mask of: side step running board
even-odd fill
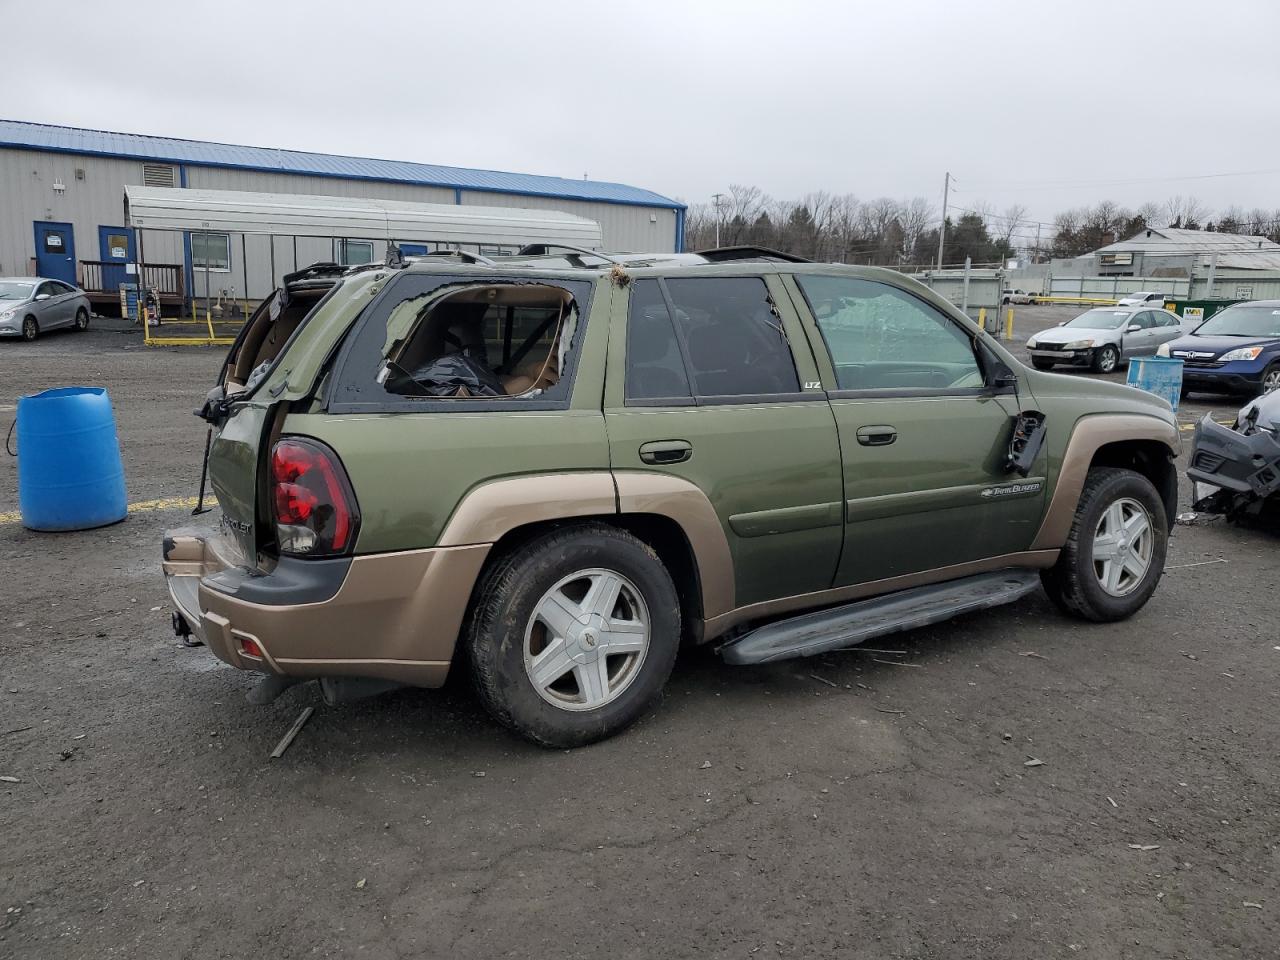
[[[1013,569],[969,577],[944,583],[913,588],[768,624],[722,646],[719,651],[726,662],[733,664],[754,664],[808,656],[856,645],[870,639],[947,620],[959,614],[1013,602],[1034,591],[1039,585],[1039,571]]]

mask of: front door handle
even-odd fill
[[[897,432],[895,427],[887,425],[872,425],[862,427],[857,430],[856,436],[859,444],[866,446],[879,446],[891,444],[897,439]]]
[[[639,456],[644,463],[658,465],[672,464],[684,462],[690,459],[692,455],[692,446],[690,442],[683,440],[648,441],[639,447]]]

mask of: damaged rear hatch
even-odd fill
[[[231,566],[270,571],[277,559],[267,491],[267,454],[289,408],[296,404],[306,404],[336,343],[377,289],[385,273],[373,270],[343,277],[346,268],[323,263],[291,275],[251,316],[227,354],[218,382],[196,414],[210,424],[206,471],[209,488],[218,505],[215,525],[171,530],[165,536],[163,566],[171,596],[190,631],[200,634],[199,580]]]

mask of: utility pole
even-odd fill
[[[949,186],[950,176],[949,171],[945,173],[944,182],[944,194],[942,208],[942,217],[939,229],[939,243],[937,269],[942,270],[943,262],[947,209],[949,193]]]
[[[719,249],[721,240],[720,232],[721,222],[721,203],[724,193],[717,193],[713,194],[713,203],[715,211],[715,247]]]
[[[1039,261],[1040,253],[1041,231],[1041,225],[1038,221],[1037,226],[1037,232],[1036,236],[1035,249],[1032,262],[1037,264]]]

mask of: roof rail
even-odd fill
[[[462,250],[439,250],[417,255],[413,258],[455,256],[461,259],[467,260],[473,263],[496,267],[497,263],[493,260],[485,256]]]
[[[553,250],[565,250],[577,255],[578,266],[587,266],[581,260],[581,255],[585,255],[597,257],[609,263],[620,265],[621,261],[609,255],[596,251],[570,245],[555,243],[539,243],[526,245],[517,252],[516,256],[540,256],[549,254]]]
[[[326,277],[336,277],[345,273],[348,267],[332,262],[317,262],[292,272],[284,275],[282,281],[285,286],[304,280]]]
[[[709,262],[714,263],[757,260],[802,263],[814,262],[806,258],[760,246],[741,245],[737,246],[721,247],[695,252]]]

